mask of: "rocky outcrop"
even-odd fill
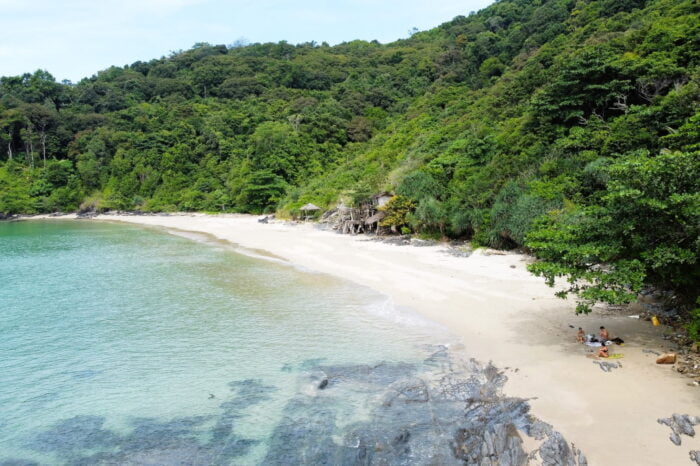
[[[550,425],[532,416],[528,400],[504,396],[502,389],[507,379],[504,373],[493,366],[455,358],[443,347],[437,347],[423,362],[344,365],[323,365],[322,360],[308,360],[300,364],[285,364],[280,370],[286,374],[297,372],[299,389],[287,402],[279,422],[267,439],[266,451],[259,451],[260,441],[238,427],[241,418],[261,412],[260,407],[271,399],[277,388],[252,379],[232,382],[230,394],[209,394],[208,399],[223,398],[218,411],[208,415],[166,419],[136,418],[128,430],[112,430],[104,417],[83,415],[64,420],[37,434],[29,441],[28,448],[54,457],[57,464],[111,465],[116,464],[167,464],[364,465],[426,465],[523,466],[529,464],[568,466],[587,466],[586,457]],[[690,435],[694,419],[673,417],[670,422],[681,434]],[[30,465],[32,461],[0,457],[0,464]],[[265,457],[258,457],[255,449]]]
[[[533,462],[537,464],[577,466],[587,465],[585,456],[550,426],[531,415],[527,400],[503,396],[502,388],[507,379],[503,373],[491,365],[482,365],[474,361],[457,363],[443,347],[432,354],[424,364],[379,364],[375,366],[311,366],[309,378],[316,391],[302,391],[290,401],[285,409],[285,419],[274,431],[264,464],[318,464],[385,465],[420,464],[491,466],[520,466]],[[358,390],[364,391],[374,400],[365,419],[343,425],[340,421],[347,421],[343,401]],[[535,439],[540,446],[531,451],[525,450],[523,438],[527,436]]]

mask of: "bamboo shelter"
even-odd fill
[[[329,210],[324,213],[320,220],[321,223],[328,225],[331,229],[343,234],[349,234],[353,235],[363,233],[370,233],[381,234],[386,229],[380,226],[381,220],[385,218],[386,214],[380,207],[384,206],[393,196],[393,194],[383,192],[372,196],[357,207],[350,207],[342,203],[334,209]]]
[[[306,204],[300,208],[300,212],[301,211],[305,221],[311,219],[309,218],[313,217],[313,213],[321,210],[321,208],[311,203]]]

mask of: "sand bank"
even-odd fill
[[[691,380],[672,372],[671,367],[654,365],[655,356],[641,351],[647,349],[659,351],[667,348],[662,336],[664,329],[630,317],[597,312],[588,316],[575,316],[574,303],[557,299],[541,279],[531,276],[526,269],[529,257],[517,254],[478,250],[468,257],[455,257],[443,246],[416,247],[392,245],[371,240],[364,236],[351,237],[317,230],[311,225],[259,224],[256,217],[239,215],[214,216],[196,214],[165,216],[125,216],[101,215],[97,220],[109,220],[206,233],[248,249],[265,251],[298,266],[344,278],[377,290],[391,297],[398,308],[407,307],[444,326],[462,338],[467,353],[482,361],[492,361],[509,375],[506,394],[530,399],[534,414],[551,424],[585,453],[591,465],[690,465],[688,451],[700,449],[700,439],[684,437],[682,447],[675,446],[668,439],[671,430],[655,421],[675,413],[700,415],[700,388],[687,385]],[[602,324],[627,341],[625,346],[614,349],[624,355],[621,368],[606,373],[586,355],[584,348],[575,343],[575,332],[569,325],[583,328],[592,334]]]

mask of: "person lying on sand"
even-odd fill
[[[599,335],[602,341],[604,342],[609,340],[610,339],[610,335],[607,329],[606,330],[604,326],[601,326],[600,329]]]
[[[598,357],[604,358],[608,358],[609,356],[609,352],[607,347],[606,347],[604,341],[598,351]]]
[[[576,338],[578,343],[583,343],[587,340],[586,339],[585,333],[581,327],[579,327],[578,330]]]

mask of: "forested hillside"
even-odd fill
[[[541,259],[532,269],[549,281],[567,276],[584,309],[595,301],[622,302],[631,299],[645,282],[672,290],[688,304],[698,298],[700,238],[700,4],[695,0],[502,0],[482,11],[390,44],[356,41],[335,46],[285,43],[232,46],[201,44],[165,58],[107,69],[75,85],[57,83],[46,71],[0,79],[0,214],[71,211],[83,204],[103,209],[186,210],[293,213],[307,201],[329,209],[339,202],[356,203],[383,189],[397,194],[388,207],[392,224],[407,231],[470,238],[478,243],[498,247],[526,246]]]

